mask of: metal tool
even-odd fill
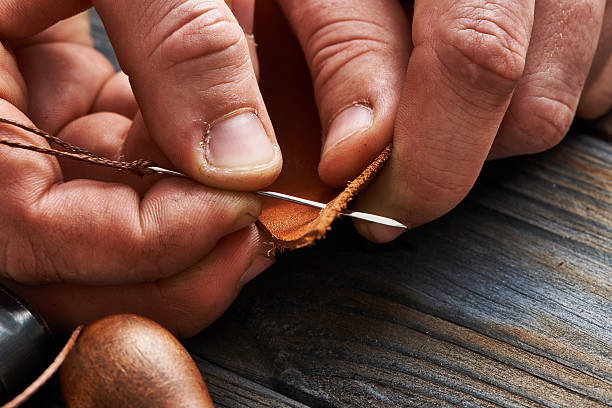
[[[407,229],[407,226],[393,219],[373,214],[363,212],[348,210],[343,210],[340,214],[365,221],[381,224],[392,227]],[[322,203],[277,192],[259,190],[254,192],[260,195],[304,205],[322,209],[326,207],[326,205]],[[155,166],[148,166],[149,169],[157,173],[167,175],[188,178],[188,176],[182,173],[175,171]]]
[[[52,360],[56,353],[56,345],[54,337],[46,323],[25,301],[10,291],[4,286],[0,284],[0,406],[19,393],[39,375],[40,375]]]

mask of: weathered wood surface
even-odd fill
[[[538,156],[497,163],[486,168],[484,179],[464,203],[443,219],[408,233],[396,242],[382,246],[370,244],[355,235],[348,223],[337,226],[328,239],[311,248],[283,255],[274,267],[251,284],[222,319],[187,344],[192,353],[295,400],[317,407],[416,406],[595,407],[612,405],[612,147],[607,141],[575,134],[554,150]]]
[[[217,366],[194,355],[194,358],[203,375],[212,398],[217,408],[262,408],[266,407],[289,408],[307,408],[307,406],[299,402],[292,400],[277,392],[249,380],[237,374]]]

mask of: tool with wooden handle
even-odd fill
[[[77,342],[64,362],[60,371],[60,381],[65,401],[69,408],[125,408],[173,407],[213,408],[213,405],[200,372],[189,354],[182,345],[172,334],[155,322],[136,315],[112,315],[89,325],[84,329]]]

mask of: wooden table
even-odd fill
[[[495,163],[487,167],[477,187],[461,205],[441,220],[409,232],[392,244],[374,245],[357,236],[349,223],[339,223],[326,240],[312,247],[281,256],[275,266],[248,286],[237,301],[217,323],[186,343],[203,371],[216,404],[221,407],[370,407],[424,406],[583,407],[612,406],[612,144],[583,134],[573,134],[554,150],[541,155]]]
[[[488,164],[476,188],[460,206],[438,221],[409,232],[395,242],[376,246],[359,237],[348,222],[338,222],[326,240],[316,246],[281,255],[276,265],[247,286],[237,301],[219,321],[196,337],[185,342],[202,371],[217,407],[383,407],[426,406],[514,407],[612,407],[612,143],[575,131],[560,146],[544,154]],[[57,384],[51,383],[29,406],[59,406]]]

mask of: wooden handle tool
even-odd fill
[[[86,327],[61,368],[60,380],[65,402],[69,408],[83,408],[102,407],[117,408],[182,407],[205,408],[214,407],[200,372],[189,354],[173,335],[155,322],[136,315],[114,315],[102,319]]]

